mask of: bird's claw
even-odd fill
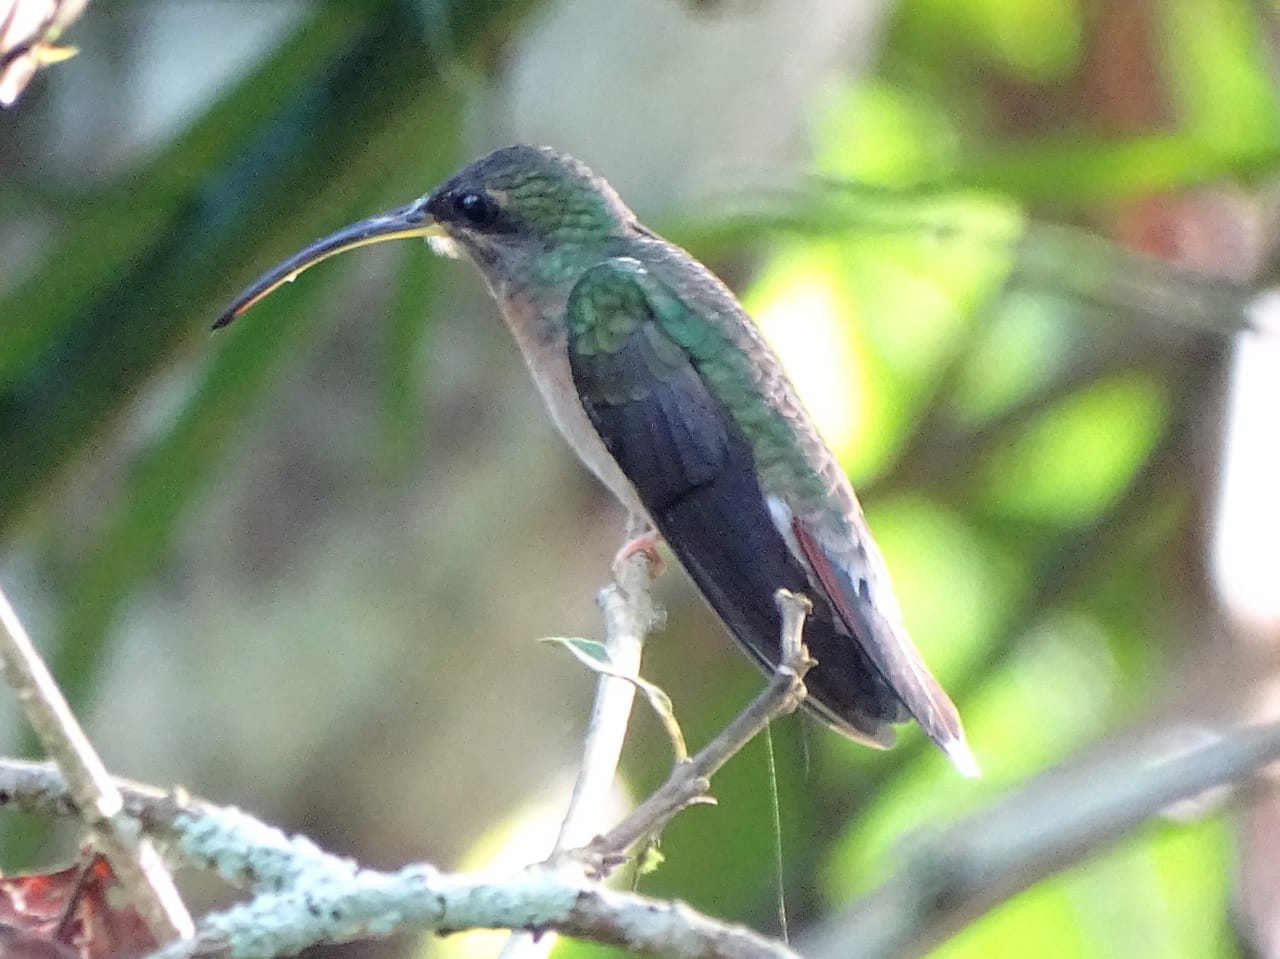
[[[637,553],[643,553],[653,576],[658,577],[665,571],[666,565],[657,548],[662,538],[656,529],[649,528],[643,532],[628,539],[617,552],[612,561],[612,568],[616,577],[623,563]]]

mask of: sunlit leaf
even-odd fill
[[[840,261],[817,250],[806,252],[795,250],[782,253],[761,273],[745,300],[755,320],[778,353],[810,412],[814,415],[827,440],[846,463],[874,460],[874,450],[885,447],[884,435],[875,435],[878,406],[872,387],[875,377],[850,333],[848,309],[837,273]]]
[[[980,336],[965,361],[963,373],[955,394],[955,409],[960,419],[975,425],[983,420],[1009,409],[1029,397],[1048,375],[1061,369],[1067,358],[1074,331],[1067,320],[1045,304],[1043,296],[1030,292],[1016,292],[1004,297],[992,321]]]
[[[821,125],[824,135],[816,158],[818,169],[830,176],[847,181],[879,184],[889,186],[906,186],[922,181],[935,181],[953,166],[957,144],[950,120],[938,106],[899,86],[866,79],[832,96],[824,111]]]
[[[665,861],[665,857],[655,842],[650,842],[645,845],[638,856],[636,864],[636,872],[638,876],[650,875],[658,870]]]
[[[983,498],[996,510],[1006,515],[1053,522],[1077,522],[1096,514],[1120,492],[1153,447],[1166,414],[1166,401],[1159,386],[1143,377],[1125,376],[1097,384],[1067,399],[1045,413],[983,467]]]
[[[1164,16],[1162,40],[1179,101],[1181,122],[1213,150],[1223,152],[1255,149],[1259,146],[1274,146],[1280,139],[1280,95],[1277,91],[1271,50],[1264,35],[1258,29],[1258,13],[1248,5],[1228,0],[1171,0],[1159,8]]]
[[[1039,0],[1029,3],[1012,0],[908,0],[900,14],[912,48],[921,51],[946,49],[949,55],[964,64],[978,63],[990,71],[992,65],[1004,66],[1006,72],[1028,82],[1060,80],[1077,65],[1082,52],[1084,26],[1078,0]]]

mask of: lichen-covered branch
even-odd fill
[[[166,947],[162,959],[179,959],[211,952],[248,959],[291,954],[309,945],[412,932],[492,928],[557,932],[646,953],[683,957],[795,957],[788,948],[741,927],[717,921],[680,904],[607,889],[574,868],[540,865],[502,876],[453,876],[419,864],[389,874],[359,869],[354,863],[326,854],[305,838],[290,838],[244,814],[120,782],[126,810],[192,865],[218,871],[225,879],[256,894],[248,902],[204,918],[194,940]],[[1054,774],[912,846],[913,854],[888,881],[800,944],[806,956],[902,957],[920,955],[995,905],[1042,878],[1073,863],[1174,803],[1220,785],[1240,781],[1280,757],[1280,724],[1231,731],[1198,748],[1173,754],[1152,749]],[[0,806],[66,816],[73,806],[60,774],[50,765],[0,760]]]
[[[135,821],[124,812],[123,797],[88,739],[2,590],[0,590],[0,668],[37,736],[62,773],[79,818],[92,830],[95,840],[110,861],[120,883],[127,892],[154,936],[160,941],[191,937],[195,927],[158,853],[147,839],[138,835]]]
[[[410,932],[448,932],[480,928],[557,932],[644,953],[692,959],[796,959],[789,949],[746,928],[712,919],[682,904],[608,889],[572,870],[541,865],[500,876],[450,875],[420,863],[394,872],[365,871],[349,860],[326,854],[304,837],[290,837],[237,810],[220,808],[121,783],[127,806],[153,835],[191,866],[217,871],[226,880],[255,894],[247,901],[203,918],[193,939],[172,944],[154,955],[156,959],[217,955],[246,959],[292,955],[313,944],[344,942]],[[56,813],[68,809],[66,787],[57,771],[48,765],[0,761],[0,804]]]
[[[147,829],[191,865],[217,871],[225,880],[254,894],[248,901],[202,919],[194,938],[165,947],[156,959],[176,959],[218,953],[242,959],[291,955],[313,944],[343,942],[404,932],[496,928],[538,933],[553,931],[646,953],[701,959],[737,957],[783,959],[795,956],[787,947],[739,926],[714,920],[676,901],[660,901],[609,889],[583,873],[583,861],[598,862],[610,849],[620,853],[657,829],[706,789],[708,778],[777,715],[797,707],[803,696],[802,676],[809,664],[799,640],[808,603],[804,598],[781,592],[778,599],[784,615],[783,663],[773,681],[721,735],[690,760],[679,764],[669,782],[605,838],[546,863],[496,878],[450,875],[422,863],[391,873],[360,869],[354,862],[328,855],[304,837],[289,837],[236,810],[215,807],[136,786],[122,786],[125,808]],[[0,805],[65,814],[69,809],[67,785],[55,770],[36,764],[0,762]],[[637,629],[652,612],[630,608]]]

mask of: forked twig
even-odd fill
[[[645,637],[663,615],[650,597],[654,571],[648,556],[640,550],[615,565],[615,581],[599,593],[598,602],[605,619],[605,645],[611,672],[601,672],[583,746],[582,760],[565,815],[550,857],[553,861],[567,849],[586,841],[596,832],[599,813],[607,807],[629,722],[637,686],[627,679],[638,679]],[[548,954],[555,941],[555,935],[534,936],[524,932],[512,934],[499,954],[499,959],[534,959]]]
[[[678,763],[665,783],[611,830],[567,855],[588,861],[600,869],[606,869],[638,842],[656,833],[680,811],[705,796],[711,777],[774,719],[797,709],[806,695],[803,678],[813,664],[802,643],[803,622],[812,607],[807,597],[779,589],[774,597],[782,614],[781,660],[766,688],[719,734],[689,760]]]

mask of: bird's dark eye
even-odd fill
[[[493,199],[483,193],[467,192],[456,195],[453,205],[457,215],[473,227],[482,228],[490,226],[497,220],[501,210]]]

